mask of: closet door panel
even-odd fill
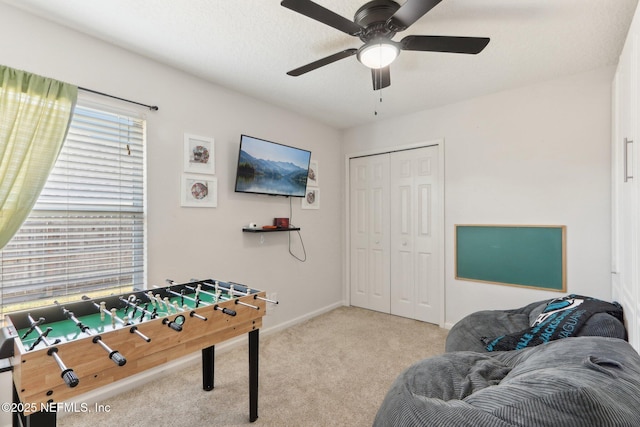
[[[388,208],[389,186],[388,181],[389,155],[382,155],[350,159],[350,291],[351,305],[387,313],[390,311],[389,288],[389,221]]]
[[[437,204],[438,166],[438,147],[426,147],[417,149],[391,153],[390,165],[391,195],[391,313],[398,315],[434,323],[438,323],[440,314],[438,272],[435,263],[440,255],[438,251],[438,236],[434,234],[435,209]]]

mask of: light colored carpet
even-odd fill
[[[60,427],[167,426],[178,427],[211,426],[370,426],[381,403],[393,380],[409,365],[426,357],[443,353],[447,330],[426,323],[352,307],[342,307],[277,333],[260,337],[260,348],[258,421],[249,423],[248,376],[247,344],[216,354],[215,367],[215,390],[208,392],[202,391],[201,363],[192,363],[180,370],[99,403],[110,406],[110,413],[75,413],[59,418]]]

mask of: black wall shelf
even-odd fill
[[[276,232],[291,231],[297,231],[301,229],[297,227],[292,227],[290,228],[272,228],[268,229],[258,228],[242,228],[242,232],[253,233]]]

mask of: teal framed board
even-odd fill
[[[510,225],[455,225],[455,270],[456,279],[476,281],[534,288],[562,292],[566,292],[566,226]]]

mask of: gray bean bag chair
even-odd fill
[[[529,327],[551,300],[544,300],[531,303],[521,308],[505,310],[486,310],[473,313],[463,318],[452,327],[447,336],[445,346],[446,352],[459,351],[467,351],[486,352],[486,344],[482,339],[488,337],[495,337],[506,334],[516,333]],[[606,313],[596,313],[588,319],[578,332],[576,336],[600,336],[626,339],[627,333],[623,323],[615,317]]]
[[[423,360],[413,365],[398,377],[387,394],[375,418],[374,427],[393,426],[476,427],[543,426],[579,427],[640,426],[640,357],[626,341],[617,338],[597,337],[571,337],[520,350],[483,353],[465,351],[449,353]]]

